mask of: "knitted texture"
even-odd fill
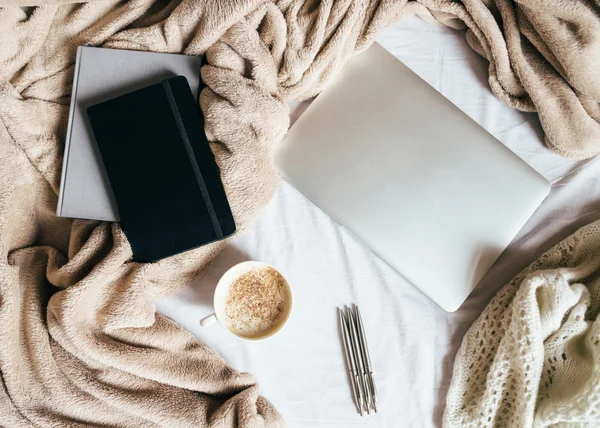
[[[584,227],[552,248],[517,276],[498,293],[466,334],[456,357],[453,376],[448,393],[444,421],[445,427],[541,427],[564,424],[595,427],[600,425],[600,319],[600,220]]]

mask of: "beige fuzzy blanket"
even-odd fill
[[[8,427],[32,426],[278,426],[283,420],[269,402],[259,396],[256,380],[229,367],[217,354],[156,311],[152,302],[190,282],[225,244],[221,242],[152,264],[132,263],[130,248],[118,226],[105,223],[74,221],[54,216],[76,45],[88,42],[109,47],[207,55],[209,65],[201,73],[208,87],[200,96],[207,129],[238,226],[242,229],[272,195],[277,179],[270,159],[270,148],[282,138],[288,126],[287,100],[313,97],[354,51],[366,47],[378,29],[399,19],[402,13],[414,12],[457,28],[466,28],[469,44],[490,61],[490,86],[495,93],[513,107],[539,113],[549,148],[563,155],[582,159],[600,152],[600,78],[600,32],[599,5],[587,0],[520,0],[406,1],[190,0],[173,1],[147,0],[89,2],[0,0],[0,253],[0,425]]]

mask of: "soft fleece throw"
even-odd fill
[[[288,100],[312,97],[354,52],[367,46],[378,29],[399,19],[403,13],[416,13],[466,31],[469,44],[490,61],[490,86],[495,93],[513,107],[539,113],[549,148],[567,157],[586,158],[600,152],[600,92],[599,5],[588,0],[531,0],[395,1],[201,0],[163,1],[147,0],[86,2],[0,0],[0,63],[0,425],[8,427],[35,426],[245,426],[280,426],[283,419],[266,399],[260,397],[253,376],[236,372],[210,349],[156,311],[152,302],[190,282],[226,243],[213,244],[154,264],[134,264],[128,243],[117,225],[57,218],[55,213],[76,45],[87,43],[118,48],[208,55],[201,75],[208,86],[200,96],[207,128],[238,227],[242,229],[272,195],[277,179],[270,157],[271,147],[283,138],[288,126]]]

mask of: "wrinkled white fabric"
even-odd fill
[[[244,234],[237,237],[209,266],[206,274],[178,293],[156,302],[159,309],[220,353],[235,367],[255,374],[265,395],[271,399],[291,427],[372,428],[440,426],[455,356],[465,333],[500,288],[553,245],[600,216],[600,159],[573,161],[548,152],[543,143],[539,122],[534,114],[517,112],[509,108],[492,94],[487,83],[487,62],[471,50],[461,33],[442,26],[433,26],[417,18],[406,18],[397,25],[378,33],[376,40],[420,75],[554,184],[551,193],[464,305],[454,314],[445,313],[284,181],[272,200]],[[296,296],[296,305],[289,325],[278,335],[263,343],[246,344],[230,336],[219,325],[203,330],[197,321],[212,312],[212,291],[219,276],[229,265],[248,259],[264,260],[282,270],[290,280]],[[365,321],[380,399],[379,414],[361,418],[356,411],[346,373],[335,313],[335,307],[352,302],[359,304]],[[292,121],[300,115],[307,103],[292,108]]]

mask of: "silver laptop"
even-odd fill
[[[310,106],[291,129],[276,152],[275,161],[281,175],[445,310],[454,311],[458,308],[548,194],[550,185],[544,178],[469,117],[379,45],[375,44],[347,64],[340,74]]]

